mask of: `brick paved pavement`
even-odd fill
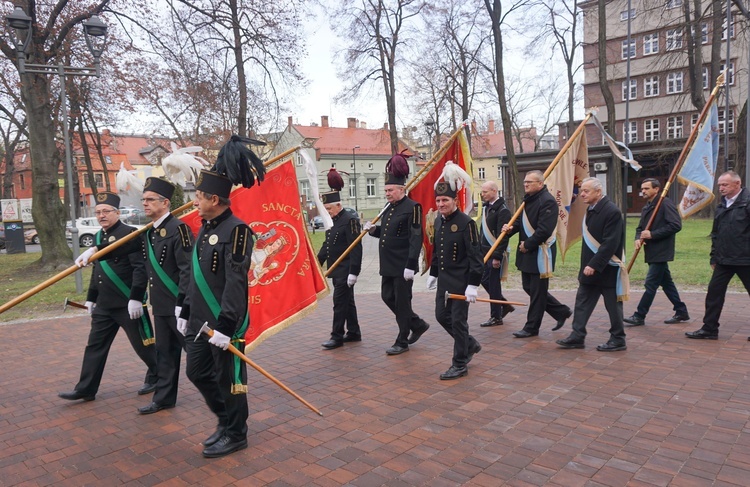
[[[511,333],[522,326],[522,311],[510,315],[507,326],[485,329],[473,325],[472,332],[484,347],[471,364],[468,377],[445,383],[437,378],[450,364],[451,341],[437,324],[406,354],[388,358],[384,352],[395,336],[396,325],[376,293],[357,296],[365,341],[328,352],[318,346],[330,333],[330,297],[307,320],[268,340],[250,354],[253,359],[325,413],[321,419],[263,377],[251,370],[249,449],[221,459],[203,460],[199,443],[214,430],[214,421],[194,387],[183,377],[177,408],[144,417],[135,413],[149,398],[136,396],[145,371],[121,333],[114,345],[100,391],[94,403],[69,403],[56,397],[57,391],[70,390],[76,382],[89,321],[85,315],[0,326],[0,368],[0,485],[321,485],[391,486],[512,485],[607,486],[630,485],[747,485],[750,468],[750,387],[748,350],[750,302],[745,294],[729,295],[718,341],[690,341],[681,334],[699,327],[703,295],[684,294],[695,319],[690,324],[670,326],[656,323],[672,315],[665,298],[658,296],[647,326],[628,331],[628,351],[608,354],[595,351],[594,346],[606,340],[604,307],[595,310],[586,350],[558,350],[552,341],[569,333],[570,327],[551,333],[552,319],[546,319],[540,337],[527,340],[512,339]],[[432,324],[433,295],[422,291],[415,296],[416,310]],[[472,305],[471,322],[476,324],[487,316],[486,305]],[[574,292],[556,292],[561,300],[572,305]],[[510,291],[509,299],[525,300],[521,291]],[[636,307],[633,300],[626,304],[626,312]]]

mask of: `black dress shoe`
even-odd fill
[[[474,348],[470,351],[469,352],[467,356],[467,365],[472,360],[474,355],[478,353],[482,350],[481,344],[477,343],[476,347]]]
[[[345,343],[350,342],[361,342],[362,340],[361,335],[354,335],[346,334],[343,339],[344,344]]]
[[[620,342],[608,341],[607,343],[596,346],[598,351],[607,352],[620,351],[628,349],[625,342]]]
[[[645,322],[644,318],[642,318],[635,314],[631,316],[623,319],[624,322],[628,324],[624,325],[629,327],[636,326],[644,326]]]
[[[505,317],[506,315],[515,311],[515,307],[511,305],[503,305],[502,308],[501,315],[501,319]]]
[[[448,370],[440,375],[440,380],[451,380],[459,378],[468,375],[468,369],[466,366],[460,367],[451,366]]]
[[[688,338],[695,339],[701,339],[718,340],[718,333],[714,334],[710,333],[703,329],[698,330],[693,332],[686,332],[685,334]]]
[[[95,395],[86,394],[75,390],[70,392],[62,392],[58,393],[58,397],[67,400],[77,400],[81,399],[84,401],[91,401],[95,400]]]
[[[216,458],[224,456],[243,449],[247,448],[248,444],[247,439],[237,440],[232,440],[227,435],[223,436],[211,446],[205,448],[202,453],[205,458]]]
[[[526,338],[538,336],[538,332],[530,332],[526,330],[523,329],[521,330],[513,333],[513,336],[517,338]]]
[[[429,329],[430,325],[426,323],[425,324],[425,325],[421,330],[417,331],[412,331],[411,334],[407,340],[408,344],[412,344],[416,343],[423,334]]]
[[[556,325],[553,327],[552,331],[554,331],[558,330],[563,327],[567,319],[571,317],[573,313],[570,310],[567,316],[563,318],[558,320]]]
[[[343,346],[344,341],[339,341],[331,339],[321,344],[321,345],[324,349],[329,350],[341,347]]]
[[[676,313],[673,317],[668,319],[663,322],[666,324],[673,324],[690,321],[690,318],[688,314],[681,315]]]
[[[205,440],[203,442],[204,447],[209,447],[213,445],[221,439],[225,435],[226,428],[219,426],[215,432]]]
[[[408,346],[404,347],[398,346],[399,345],[395,345],[386,350],[386,354],[389,355],[398,355],[403,353],[409,351],[409,350]]]
[[[156,389],[156,384],[152,384],[144,383],[143,385],[137,392],[138,395],[145,395],[154,392]]]
[[[561,348],[568,349],[581,349],[585,347],[585,344],[583,340],[576,339],[569,336],[569,337],[562,339],[557,340],[556,342]]]
[[[164,409],[169,409],[174,408],[174,405],[163,405],[153,402],[148,405],[137,409],[140,414],[145,415],[152,414]]]
[[[487,321],[480,324],[480,327],[487,327],[498,326],[503,325],[503,320],[499,318],[493,318],[495,317],[491,318]]]

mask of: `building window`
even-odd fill
[[[630,86],[628,90],[627,80],[622,82],[622,99],[623,101],[627,100],[629,94],[629,99],[633,100],[637,98],[637,80],[631,79],[630,82]]]
[[[372,197],[376,196],[376,178],[367,178],[366,183],[366,187],[367,195],[368,197]]]
[[[666,3],[666,8],[669,9],[681,7],[683,3],[682,0],[667,0]]]
[[[709,88],[709,76],[708,71],[709,73],[708,67],[703,67],[702,72],[702,86],[704,90]]]
[[[302,157],[298,152],[296,155],[296,165],[298,166],[302,166],[304,163],[304,161]]]
[[[631,19],[632,19],[636,17],[636,9],[631,9],[629,10],[630,11],[626,10],[621,11],[620,16],[620,20],[623,21],[627,21],[629,17]]]
[[[658,76],[651,76],[644,79],[644,97],[653,97],[659,95],[659,80]]]
[[[666,50],[668,51],[680,49],[682,48],[682,29],[671,29],[667,30],[666,39]]]
[[[730,62],[729,65],[727,78],[727,83],[730,85],[734,85],[734,62]],[[722,63],[720,66],[720,72],[723,72],[726,66]]]
[[[485,168],[481,167],[479,168],[478,169],[478,178],[481,179],[485,179]]]
[[[649,119],[644,121],[644,141],[650,141],[659,140],[659,119]]]
[[[356,179],[352,177],[350,177],[348,182],[349,190],[348,188],[349,197],[351,198],[355,198],[357,197],[356,192]]]
[[[708,24],[707,22],[703,22],[702,24],[701,22],[701,43],[704,44],[708,44]]]
[[[724,125],[725,115],[724,117],[725,109],[723,108],[719,108],[718,111],[719,128],[720,132],[724,133]],[[734,116],[733,109],[730,109],[728,113],[729,113],[729,117],[727,122],[728,124],[728,133],[734,133]]]
[[[20,185],[22,190],[26,189],[25,188],[25,178],[24,174],[20,174]]]
[[[97,188],[104,188],[104,182],[103,175],[101,174],[95,174],[95,177]]]
[[[667,118],[667,137],[672,139],[677,138],[683,138],[683,116],[675,116]]]
[[[107,165],[111,165],[112,163],[112,161],[111,156],[105,156],[105,161]]]
[[[368,163],[368,170],[373,170],[373,163]]]
[[[502,167],[499,165],[498,164],[497,171],[497,177],[498,179],[502,179]]]
[[[644,35],[643,42],[643,55],[649,55],[658,53],[659,49],[659,44],[658,33],[654,33],[650,34]]]
[[[630,129],[627,133],[625,138],[628,144],[632,143],[637,142],[638,138],[637,131],[637,122],[633,121],[629,121]],[[627,129],[627,124],[623,123],[623,130]]]
[[[681,93],[683,90],[683,72],[674,72],[667,75],[667,94]]]
[[[730,22],[729,33],[730,37],[734,38],[735,35],[734,30],[734,26],[733,17],[730,13]],[[726,28],[727,22],[725,17],[723,22],[722,25],[722,40],[726,40],[727,29]]]
[[[691,116],[691,131],[694,130],[696,125],[698,121],[699,114],[697,113],[693,113]]]
[[[310,196],[311,192],[310,185],[309,181],[305,180],[301,181],[300,182],[300,191],[301,195],[305,197],[306,200],[310,200]]]
[[[630,43],[630,47],[628,50],[628,44],[627,40],[622,40],[622,59],[626,59],[629,57],[635,57],[636,53],[636,41],[632,39]]]

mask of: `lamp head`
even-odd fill
[[[6,17],[6,22],[11,28],[11,39],[18,53],[19,54],[24,55],[31,39],[31,31],[32,19],[24,12],[22,8],[17,6],[11,14]]]
[[[90,18],[82,23],[85,38],[87,46],[93,57],[98,73],[98,66],[100,58],[105,46],[106,40],[107,27],[97,15],[94,15]]]

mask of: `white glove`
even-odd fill
[[[84,304],[87,310],[89,315],[91,315],[95,306],[95,303],[94,303],[90,301],[86,301]]]
[[[357,276],[352,274],[349,274],[347,278],[347,284],[349,287],[353,287],[356,284],[357,280]]]
[[[209,343],[218,347],[223,350],[227,350],[229,346],[230,342],[230,337],[227,336],[217,331],[214,331],[213,336],[209,339]]]
[[[405,280],[409,281],[413,280],[415,275],[415,271],[407,268],[406,269],[405,267],[403,276]]]
[[[79,268],[88,265],[89,260],[93,254],[97,252],[98,250],[96,246],[92,246],[86,250],[76,258],[75,263]]]
[[[134,320],[140,318],[143,314],[143,306],[141,302],[134,300],[128,300],[128,310],[130,318]]]
[[[477,299],[478,286],[470,285],[468,285],[465,291],[466,300],[470,303],[475,303]]]
[[[174,313],[176,318],[179,319],[180,317],[181,312],[182,308],[181,306],[175,306],[175,308]]]
[[[437,282],[438,278],[435,276],[430,275],[427,279],[427,289],[429,290],[433,290],[437,289]]]
[[[372,222],[371,221],[368,221],[364,224],[363,228],[364,230],[369,232],[370,229],[374,226]]]
[[[186,334],[188,325],[188,321],[185,319],[177,317],[176,327],[177,329],[184,337]]]

